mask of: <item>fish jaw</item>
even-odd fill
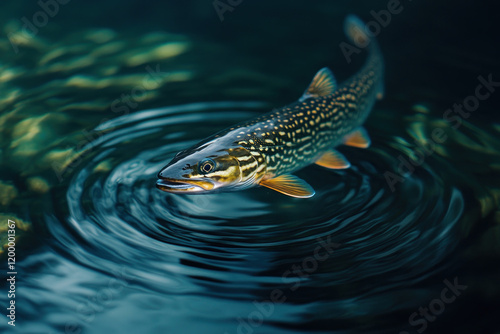
[[[166,192],[175,193],[191,193],[204,192],[209,191],[214,189],[214,185],[211,181],[195,180],[183,180],[168,178],[160,178],[156,183],[156,187],[161,190]]]

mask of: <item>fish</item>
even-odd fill
[[[366,49],[368,53],[365,63],[359,71],[339,86],[332,72],[326,67],[319,70],[301,97],[295,102],[216,133],[190,148],[180,152],[159,172],[156,187],[168,193],[199,194],[241,190],[256,186],[262,186],[295,198],[311,198],[316,191],[305,181],[292,173],[309,165],[314,164],[334,170],[350,168],[351,164],[344,155],[334,148],[340,145],[346,145],[359,148],[369,148],[371,140],[362,125],[370,113],[376,101],[383,97],[383,60],[378,44],[360,19],[352,14],[345,19],[344,30],[347,36],[356,47]]]

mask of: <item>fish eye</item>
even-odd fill
[[[208,158],[207,158],[200,161],[199,166],[199,170],[201,174],[207,174],[211,172],[215,169],[215,163],[212,159]]]

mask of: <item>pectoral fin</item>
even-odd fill
[[[293,175],[289,174],[285,174],[275,178],[266,180],[260,182],[260,185],[271,189],[292,197],[303,198],[307,198],[312,197],[315,193],[314,189],[311,186],[301,179]]]
[[[350,167],[351,165],[347,159],[339,152],[333,149],[331,149],[322,155],[315,163],[320,166],[331,169],[345,169]]]
[[[314,98],[322,96],[326,96],[330,95],[334,92],[337,87],[336,80],[332,72],[326,67],[317,72],[311,83],[307,89],[299,100],[301,102],[309,98]]]
[[[360,128],[346,136],[343,141],[344,145],[361,148],[367,148],[370,146],[371,142],[370,138],[369,138],[368,134],[364,128]]]

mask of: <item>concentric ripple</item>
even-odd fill
[[[397,291],[419,283],[452,265],[447,259],[462,237],[458,224],[466,208],[461,191],[438,174],[427,164],[404,176],[404,181],[391,186],[387,181],[387,171],[396,172],[398,157],[408,149],[381,128],[372,133],[373,145],[371,149],[340,148],[353,165],[346,171],[331,171],[312,165],[296,173],[315,187],[316,195],[308,200],[291,198],[264,188],[255,188],[244,191],[206,195],[181,195],[162,192],[155,188],[156,174],[176,153],[215,132],[266,110],[262,103],[201,103],[140,112],[120,117],[101,125],[82,162],[54,197],[57,214],[46,215],[49,232],[59,243],[58,250],[81,264],[110,275],[126,267],[128,281],[145,294],[158,293],[176,298],[178,307],[190,309],[221,302],[235,301],[215,317],[234,327],[254,309],[252,302],[268,300],[272,291],[279,288],[285,301],[273,306],[269,327],[293,322],[298,326],[315,320],[320,330],[322,321],[337,319],[352,321],[404,309],[409,306],[386,302],[397,299]],[[414,301],[427,300],[424,292]],[[192,295],[201,296],[193,302]]]

